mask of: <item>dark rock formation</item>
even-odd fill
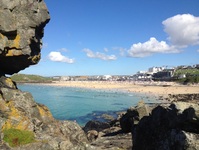
[[[48,11],[45,4],[43,0],[1,0],[0,5],[0,75],[16,73],[24,69],[30,65],[37,64],[40,59],[40,52],[42,44],[41,40],[43,36],[43,30],[46,24],[50,19]]]
[[[127,134],[122,132],[120,126],[118,126],[118,124],[119,120],[117,118],[116,120],[112,121],[109,123],[105,122],[107,123],[96,121],[89,121],[84,128],[84,130],[86,134],[88,139],[91,143],[91,146],[93,146],[98,150],[105,149],[109,150],[122,149],[128,150],[132,149],[132,140],[131,133],[129,133]]]
[[[94,130],[98,131],[98,132],[108,128],[110,128],[110,124],[105,122],[96,121],[90,120],[92,121],[87,122],[84,128],[82,129],[86,132],[88,132],[90,130]]]
[[[117,127],[113,127],[106,129],[99,133],[97,140],[91,142],[91,145],[96,147],[100,150],[106,149],[107,150],[131,150],[132,148],[132,140],[131,133],[123,133],[121,132],[121,128]]]
[[[128,109],[126,114],[123,115],[120,119],[120,125],[123,132],[127,133],[132,131],[137,123],[138,123],[141,118],[145,116],[148,116],[151,110],[150,109],[148,105],[147,105],[142,101],[140,101],[136,107],[132,107]]]
[[[87,135],[90,141],[91,141],[91,145],[96,147],[100,149],[123,149],[146,150],[175,150],[192,149],[194,150],[199,149],[199,104],[194,101],[184,102],[180,101],[180,102],[167,103],[159,105],[155,104],[151,106],[147,105],[140,101],[136,107],[132,107],[128,109],[126,114],[122,115],[119,120],[115,120],[109,123],[110,127],[106,126],[102,123],[97,123],[90,122],[87,126]],[[118,122],[120,122],[120,126],[118,126]],[[154,109],[151,111],[152,107]],[[132,144],[129,142],[132,141]],[[89,132],[89,128],[91,129]],[[132,131],[132,133],[129,132]]]
[[[133,132],[133,149],[136,150],[172,150],[177,149],[175,150],[192,149],[199,149],[199,105],[195,103],[181,102],[175,102],[170,105],[165,107],[159,106],[152,110],[151,115],[143,117]]]

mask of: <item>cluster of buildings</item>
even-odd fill
[[[160,79],[158,80],[167,80],[171,78],[172,77],[173,77],[175,70],[175,68],[156,67],[152,67],[147,70],[149,71],[139,71],[134,75],[133,76],[133,80],[138,81],[138,80],[141,81],[139,80],[145,81],[156,80]]]
[[[124,81],[129,80],[130,76],[122,75],[97,75],[95,76],[55,76],[54,75],[53,80],[62,81]]]
[[[98,76],[100,75],[94,76],[55,76],[54,75],[53,80],[62,81],[150,81],[154,80],[163,81],[169,81],[174,78],[174,74],[177,69],[192,69],[196,68],[199,69],[199,64],[191,66],[188,66],[169,67],[168,66],[164,67],[152,67],[147,70],[149,71],[138,71],[136,74],[132,75],[104,75]],[[187,76],[183,75],[178,76],[178,78],[183,78]]]
[[[134,76],[133,74],[133,80],[138,81],[142,80],[143,81],[157,80],[160,81],[169,81],[175,79],[184,78],[187,76],[184,74],[180,74],[177,76],[175,76],[175,71],[181,69],[199,69],[199,64],[197,64],[192,66],[188,66],[182,65],[184,66],[171,67],[165,66],[167,67],[152,67],[147,70],[149,71],[141,71],[137,72]]]

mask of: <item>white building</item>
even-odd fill
[[[103,80],[111,80],[112,78],[112,76],[110,75],[104,75],[103,78]]]
[[[148,72],[155,73],[162,71],[166,68],[163,67],[152,67],[148,69]]]
[[[138,71],[137,74],[142,74],[146,73],[146,71]]]
[[[61,76],[61,79],[59,80],[64,81],[69,81],[70,79],[70,77],[68,76]]]

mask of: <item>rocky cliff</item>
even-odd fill
[[[9,74],[17,73],[17,72],[37,63],[40,59],[40,52],[42,44],[43,31],[46,24],[49,22],[50,18],[47,8],[43,0],[1,0],[0,5],[0,149],[5,150],[15,149],[18,150],[28,150],[26,149],[35,150],[52,150],[59,149],[63,150],[74,149],[89,149],[88,141],[82,129],[77,123],[68,121],[61,121],[55,120],[47,107],[41,104],[36,103],[30,93],[24,92],[18,90],[16,84],[9,78],[4,75]]]
[[[28,149],[35,150],[39,149],[44,150],[48,149],[49,150],[59,149],[63,150],[72,149],[88,149],[88,142],[86,137],[82,129],[77,123],[69,121],[58,121],[53,118],[51,113],[47,107],[41,104],[36,103],[30,93],[24,92],[16,89],[0,88],[0,127],[1,131],[0,138],[0,149],[15,149],[26,150]],[[34,140],[28,144],[24,145],[21,142],[18,136],[16,135],[13,137],[8,137],[11,141],[7,143],[5,131],[10,131],[10,129],[15,129],[21,132],[27,131],[31,132],[34,136]],[[14,147],[10,147],[11,144]]]
[[[46,24],[49,22],[50,18],[47,8],[43,0],[1,0],[0,7],[0,75],[17,73],[18,72],[33,64],[37,64],[40,59],[40,52],[42,44],[43,30]]]

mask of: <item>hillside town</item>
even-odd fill
[[[199,64],[195,64],[197,65],[189,66],[185,66],[185,65],[174,67],[170,67],[166,66],[162,67],[152,67],[147,70],[148,71],[139,71],[135,74],[133,75],[103,75],[85,76],[54,76],[52,77],[54,81],[153,81],[170,81],[172,80],[186,78],[187,74],[188,73],[177,73],[177,70],[199,70]],[[197,76],[199,76],[198,74],[194,74]]]

